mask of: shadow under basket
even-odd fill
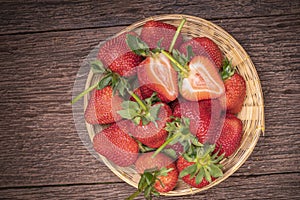
[[[180,180],[174,190],[167,193],[162,193],[162,195],[171,196],[177,196],[193,194],[206,190],[214,186],[223,181],[236,171],[247,159],[252,152],[259,138],[260,134],[264,134],[264,109],[263,96],[260,81],[254,65],[248,55],[242,47],[233,37],[220,27],[204,19],[186,15],[161,15],[151,17],[135,23],[120,31],[117,35],[130,31],[134,31],[139,32],[144,23],[150,20],[155,20],[165,22],[173,25],[177,27],[179,25],[182,18],[186,18],[186,22],[181,32],[186,37],[195,37],[204,36],[210,38],[217,44],[224,54],[232,63],[236,68],[239,74],[245,78],[247,90],[246,95],[242,110],[237,116],[243,121],[243,135],[240,147],[232,156],[221,161],[224,166],[223,170],[224,175],[203,188],[192,188]],[[124,181],[137,188],[138,183],[140,176],[133,167],[118,167],[99,154],[97,155],[107,166],[111,171]],[[100,125],[94,126],[86,123],[91,143],[95,133],[99,132],[102,128]],[[98,78],[90,71],[85,86],[87,88],[97,82]],[[88,101],[88,94],[84,98],[84,108],[86,108]]]

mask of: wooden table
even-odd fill
[[[228,2],[227,0],[198,2],[194,1],[161,1],[155,4],[148,0],[142,1],[72,1],[51,0],[43,2],[29,1],[11,3],[2,1],[0,15],[0,75],[1,110],[0,125],[0,199],[125,199],[134,189],[114,175],[109,169],[98,161],[88,152],[78,136],[74,123],[70,102],[73,86],[80,63],[98,43],[134,22],[153,15],[173,13],[193,15],[212,21],[226,30],[245,48],[255,65],[261,80],[264,95],[266,127],[265,136],[261,137],[251,156],[241,168],[229,178],[217,186],[202,193],[181,197],[181,199],[300,199],[300,148],[300,112],[300,56],[299,52],[300,42],[300,4],[299,0],[239,1]],[[160,199],[180,199],[172,197],[163,197]]]

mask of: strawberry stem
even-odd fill
[[[183,66],[176,60],[167,52],[163,50],[161,52],[169,59],[179,68],[181,72],[185,73],[189,73],[188,72],[184,67],[185,66]]]
[[[147,112],[149,111],[148,108],[145,104],[138,96],[139,95],[137,95],[133,92],[129,90],[128,91],[128,92],[136,101],[146,113]]]
[[[132,200],[138,196],[142,191],[143,190],[138,190],[140,189],[136,190],[135,192],[125,199],[126,200]]]
[[[235,69],[232,65],[231,61],[229,61],[226,57],[225,60],[223,62],[221,74],[222,79],[225,80],[229,78],[234,75],[235,71]]]
[[[184,24],[185,24],[186,20],[187,19],[183,18],[180,23],[180,24],[177,29],[172,41],[170,46],[169,48],[169,52],[172,52],[174,46],[181,30],[182,29]]]
[[[85,90],[77,96],[71,101],[71,104],[74,104],[76,102],[86,94],[93,90],[94,89],[98,86],[98,83],[95,84]]]
[[[153,158],[163,150],[168,144],[181,135],[180,133],[176,134],[175,134],[164,143],[158,148],[152,156],[152,158]]]

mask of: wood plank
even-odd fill
[[[220,0],[217,4],[213,1],[198,1],[194,0],[174,1],[161,1],[158,5],[149,0],[140,1],[136,0],[131,0],[128,7],[128,1],[81,1],[77,0],[72,2],[68,1],[53,0],[49,1],[29,1],[6,1],[1,3],[0,19],[0,34],[9,34],[46,31],[61,30],[108,27],[113,26],[128,25],[138,20],[155,15],[164,14],[171,14],[175,13],[192,15],[211,20],[214,19],[240,18],[263,16],[274,16],[290,14],[299,14],[300,10],[299,1],[295,0],[288,1],[276,0],[264,1],[254,0],[241,1],[232,1]]]
[[[162,197],[158,199],[172,200],[179,199],[187,200],[192,199],[231,199],[235,200],[265,199],[299,199],[300,197],[300,184],[299,186],[300,177],[299,173],[294,173],[290,174],[281,174],[261,176],[249,177],[239,178],[241,177],[231,177],[218,185],[204,192],[191,195],[176,197]],[[132,193],[134,192],[134,188],[124,183],[114,183],[110,184],[83,185],[67,186],[54,186],[44,187],[24,188],[0,189],[0,196],[4,199],[38,199],[42,200],[55,199],[124,199]],[[141,195],[137,199],[144,199]]]
[[[0,187],[6,187],[34,185],[119,182],[120,180],[105,167],[101,166],[97,160],[92,157],[82,144],[77,134],[74,126],[70,102],[73,84],[79,65],[88,53],[102,40],[123,28],[117,27],[44,33],[5,36],[0,36],[0,72],[2,76],[0,80],[0,106],[1,110],[0,119]],[[289,16],[267,17],[244,19],[216,20],[213,21],[230,31],[245,48],[252,58],[260,75],[265,96],[266,128],[266,136],[261,138],[251,157],[233,176],[239,177],[275,173],[291,173],[299,171],[299,131],[300,117],[298,112],[300,95],[299,86],[300,75],[298,50],[299,44],[299,33],[295,30],[300,30],[298,14]],[[237,24],[246,29],[236,28]],[[287,34],[282,36],[283,31]]]

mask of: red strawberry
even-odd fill
[[[187,55],[187,47],[190,46],[192,47],[192,50],[195,56],[200,55],[206,56],[210,58],[215,64],[215,66],[219,69],[222,67],[223,57],[222,53],[217,44],[210,39],[206,37],[196,37],[184,43],[180,46],[180,52],[185,53],[183,54]]]
[[[104,88],[99,90],[95,89],[92,93],[85,111],[85,118],[88,123],[93,124],[106,124],[115,122],[121,120],[121,116],[116,112],[121,109],[121,104],[123,100],[117,95],[113,96],[113,91],[111,86],[107,86]]]
[[[228,157],[234,153],[238,148],[240,144],[242,137],[242,132],[243,126],[242,121],[235,116],[231,114],[227,114],[225,120],[220,137],[219,138],[216,143],[216,147],[215,151],[216,151],[220,150],[219,155],[225,153],[225,157]]]
[[[217,98],[224,94],[224,86],[221,78],[215,66],[207,57],[201,56],[195,56],[190,62],[188,66],[189,70],[185,74],[182,80],[182,84],[180,92],[183,97],[188,100],[193,101],[197,101],[207,99]]]
[[[93,138],[93,142],[94,148],[98,153],[104,156],[108,159],[113,162],[117,165],[124,167],[132,165],[136,160],[138,156],[138,146],[137,142],[126,133],[119,128],[117,124],[114,123],[109,127],[103,130]]]
[[[106,42],[105,43],[105,44],[101,46],[98,55],[98,59],[99,59],[114,72],[118,73],[122,76],[129,76],[134,75],[136,71],[135,67],[142,61],[142,57],[136,54],[130,50],[126,43],[126,35],[129,34],[133,35],[137,35],[136,33],[132,32],[128,33],[124,33]]]
[[[140,87],[140,91],[143,98],[144,99],[151,97],[155,91],[152,90],[145,85],[144,85]],[[159,93],[157,93],[157,97],[163,102],[168,103],[170,100],[165,97]]]
[[[189,185],[196,188],[201,188],[209,184],[209,181],[203,176],[201,180],[200,179],[200,183],[196,183],[196,176],[192,178],[190,174],[187,175],[182,177],[182,180]],[[195,164],[195,162],[189,162],[186,160],[181,155],[177,161],[177,167],[179,172],[181,172],[185,169]],[[211,181],[215,180],[215,178],[213,177],[211,177]]]
[[[134,121],[128,120],[119,122],[118,124],[120,128],[129,133],[142,143],[147,146],[153,148],[157,148],[162,145],[165,141],[167,136],[167,132],[165,129],[166,123],[170,121],[170,117],[172,113],[172,112],[168,105],[163,103],[157,103],[152,106],[153,109],[154,107],[159,108],[159,110],[157,116],[157,121],[150,122],[146,124],[142,124],[142,119],[138,125],[133,122]]]
[[[150,153],[145,153],[140,155],[137,160],[135,164],[136,170],[137,168],[138,173],[142,174],[147,170],[152,170],[156,168],[157,170],[161,170],[163,168],[167,168],[165,169],[170,170],[165,177],[161,175],[157,176],[154,184],[154,188],[159,192],[166,192],[170,191],[174,189],[177,183],[178,177],[178,172],[175,163],[173,163],[172,159],[165,155],[161,153],[152,158],[153,154],[153,152],[148,152]]]
[[[143,27],[141,33],[141,39],[146,42],[151,49],[156,48],[159,41],[161,41],[161,47],[166,50],[168,50],[170,46],[177,29],[175,26],[163,22],[157,21],[152,20],[147,22],[143,25]],[[175,49],[178,49],[181,44],[183,40],[183,38],[181,34],[179,34],[179,35],[174,46]]]
[[[172,101],[176,99],[178,95],[177,77],[177,73],[173,68],[168,58],[164,54],[160,53],[161,54],[155,54],[147,58],[139,65],[138,70],[138,78],[141,86],[145,86],[156,92],[162,96],[160,97],[167,101]]]
[[[206,102],[208,101],[202,102],[204,101],[196,102],[184,102],[177,105],[174,109],[173,115],[176,117],[182,117],[190,119],[190,130],[192,134],[196,135],[200,143],[208,142],[213,143],[218,139],[220,132],[220,125],[222,121],[222,110],[219,109],[219,103],[215,100],[210,103]],[[211,103],[211,107],[207,106]]]
[[[235,114],[239,113],[242,109],[243,103],[246,96],[246,84],[244,78],[240,75],[236,73],[234,73],[234,75],[224,81],[225,88],[226,102],[226,107],[229,113]]]

